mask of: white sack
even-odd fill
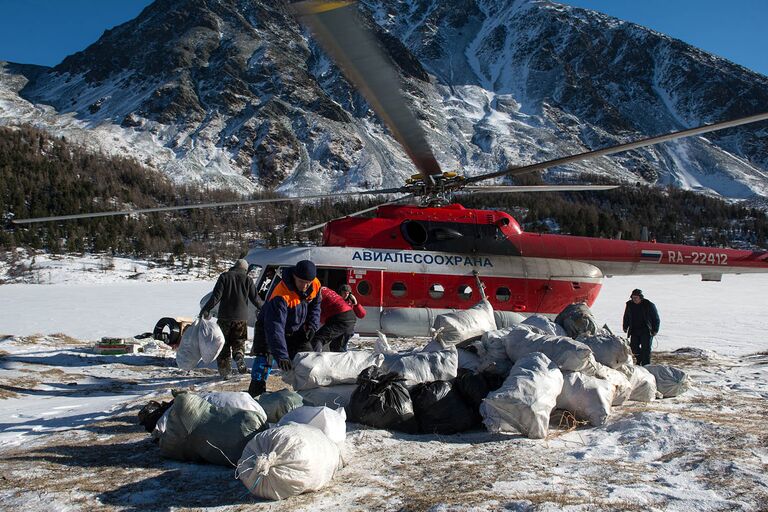
[[[374,353],[379,354],[387,354],[396,353],[395,349],[392,349],[388,342],[386,335],[379,331],[377,331],[377,338],[374,344]]]
[[[562,391],[557,400],[557,408],[569,411],[579,420],[587,420],[592,426],[599,426],[605,423],[611,411],[611,406],[614,396],[614,386],[610,382],[578,372],[572,372],[564,375],[564,381]]]
[[[438,315],[433,322],[433,328],[438,331],[442,341],[447,344],[456,344],[466,340],[476,338],[488,331],[495,330],[496,326],[493,309],[489,301],[486,298],[469,309],[445,314]]]
[[[515,430],[530,438],[540,439],[546,437],[548,433],[550,415],[555,406],[563,385],[563,376],[561,371],[551,360],[541,353],[531,353],[517,361],[499,390],[491,393],[481,402],[480,409],[484,424],[489,431],[496,432]]]
[[[176,353],[176,361],[177,365],[180,369],[187,370],[193,369],[197,366],[201,359],[199,339],[200,319],[198,318],[184,330],[181,341]]]
[[[350,351],[346,352],[300,352],[293,358],[293,370],[285,373],[285,379],[296,391],[325,386],[355,383],[360,372],[370,366],[381,366],[384,356],[366,351]]]
[[[618,406],[629,400],[632,390],[631,384],[625,375],[619,371],[602,364],[596,362],[597,368],[596,377],[610,382],[614,387],[614,397],[611,404],[613,406]]]
[[[485,335],[479,340],[472,343],[478,355],[478,362],[477,371],[482,372],[486,372],[498,375],[507,376],[513,364],[507,355],[505,344],[503,339],[493,335],[496,331],[491,331]]]
[[[543,334],[547,334],[559,336],[567,336],[565,329],[545,316],[536,314],[538,315],[532,315],[525,319],[522,324],[534,327],[540,330]]]
[[[343,407],[335,410],[324,406],[302,406],[291,411],[281,418],[277,425],[282,426],[292,422],[294,423],[310,425],[319,429],[332,441],[338,444],[344,442],[346,438],[346,413]]]
[[[657,391],[656,382],[652,374],[642,366],[626,365],[619,369],[629,380],[632,387],[632,391],[629,400],[636,401],[649,402],[655,400]]]
[[[218,356],[225,344],[225,338],[221,329],[216,321],[208,319],[200,319],[200,324],[198,334],[199,351],[203,362],[207,364],[213,362]]]
[[[516,361],[529,353],[541,352],[558,365],[562,371],[580,371],[594,375],[595,368],[594,359],[591,349],[585,345],[569,337],[540,334],[533,331],[531,327],[524,325],[519,325],[488,333],[484,338],[495,338],[503,340],[507,355],[511,361]]]
[[[593,336],[587,335],[578,336],[577,341],[585,344],[591,349],[597,362],[615,369],[632,361],[632,356],[630,347],[624,338],[610,334],[598,334]]]
[[[333,408],[346,407],[349,403],[352,395],[357,387],[357,384],[348,384],[346,385],[340,385],[324,387],[319,387],[306,390],[302,390],[298,392],[302,397],[305,405],[314,406],[325,406]]]
[[[241,480],[249,492],[259,497],[276,500],[284,499],[307,492],[318,490],[330,482],[336,471],[341,465],[340,451],[336,443],[332,442],[320,429],[307,425],[293,423],[267,430],[258,434],[247,444],[239,461],[235,476]]]
[[[664,398],[675,397],[689,390],[692,384],[690,378],[684,371],[670,366],[660,365],[647,365],[643,367],[654,376],[656,383],[657,390],[662,394]]]
[[[437,352],[414,352],[402,354],[389,354],[384,356],[384,361],[381,366],[385,373],[393,372],[397,373],[405,379],[404,384],[408,387],[421,383],[442,380],[448,381],[453,379],[457,376],[458,368],[458,355],[457,350],[453,345],[450,349]]]
[[[263,422],[267,423],[267,414],[257,400],[252,397],[248,392],[233,392],[223,391],[221,392],[210,392],[200,393],[199,396],[216,407],[230,407],[243,410],[256,412]]]
[[[480,365],[480,360],[479,356],[475,353],[471,351],[465,349],[457,348],[458,358],[458,368],[462,369],[466,369],[474,372],[478,372]]]

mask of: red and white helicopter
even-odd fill
[[[420,173],[398,188],[302,197],[309,200],[362,194],[400,194],[396,199],[375,208],[374,218],[357,217],[372,208],[304,230],[324,228],[322,246],[251,250],[247,256],[263,298],[277,282],[280,269],[309,258],[318,265],[320,281],[332,288],[347,282],[369,313],[356,326],[360,333],[382,332],[394,335],[427,335],[436,314],[470,307],[484,295],[492,303],[500,325],[526,314],[556,315],[568,304],[585,301],[590,307],[598,296],[604,276],[648,274],[701,274],[704,280],[719,280],[724,273],[768,272],[768,251],[754,251],[523,232],[516,220],[502,211],[469,209],[450,201],[453,193],[487,193],[590,190],[605,190],[616,186],[481,186],[476,183],[505,176],[517,176],[576,161],[604,156],[672,140],[768,119],[768,113],[722,122],[536,164],[470,177],[442,172],[420,125],[402,98],[399,84],[391,65],[358,18],[355,1],[308,0],[291,4],[292,9],[372,106],[407,153]],[[21,223],[292,200],[297,198],[280,198],[17,220]],[[397,205],[418,198],[417,205]]]

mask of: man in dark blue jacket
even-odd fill
[[[630,337],[630,347],[638,365],[646,365],[651,363],[651,348],[653,337],[658,333],[660,326],[660,319],[655,305],[644,297],[641,289],[634,289],[629,300],[626,304],[623,320],[623,329]]]
[[[311,342],[319,326],[321,297],[320,292],[320,283],[316,276],[316,268],[313,262],[303,259],[293,267],[283,270],[281,282],[275,287],[259,313],[255,327],[253,353],[256,355],[252,369],[252,378],[248,392],[253,396],[258,396],[266,390],[266,382],[274,359],[281,370],[288,371],[293,367],[291,361],[297,352],[313,351]]]
[[[247,373],[247,368],[244,361],[244,347],[247,336],[248,302],[256,305],[257,299],[257,291],[253,280],[247,275],[248,263],[245,259],[239,259],[232,268],[220,275],[216,283],[211,296],[202,309],[200,315],[205,318],[209,318],[211,310],[219,303],[217,322],[225,337],[225,344],[217,359],[218,370],[221,376],[226,379],[230,376],[232,359],[234,358],[239,374]]]

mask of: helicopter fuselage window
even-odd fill
[[[397,297],[404,297],[407,292],[407,288],[404,282],[393,282],[391,289],[392,296]]]
[[[499,287],[496,291],[496,300],[500,302],[508,302],[511,298],[511,290],[507,287]]]
[[[369,295],[371,291],[371,287],[369,282],[365,280],[361,280],[356,286],[358,294],[365,296]]]
[[[441,299],[444,295],[445,290],[442,284],[432,284],[429,289],[429,294],[431,298],[436,299]]]
[[[460,285],[458,289],[458,293],[460,298],[464,300],[468,300],[471,299],[473,291],[472,287],[468,285]]]

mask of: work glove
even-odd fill
[[[316,329],[315,329],[311,327],[305,327],[305,337],[306,341],[311,342],[314,337],[316,333]]]
[[[279,360],[278,361],[278,366],[281,370],[285,371],[289,371],[292,370],[292,363],[290,359],[281,359]]]

